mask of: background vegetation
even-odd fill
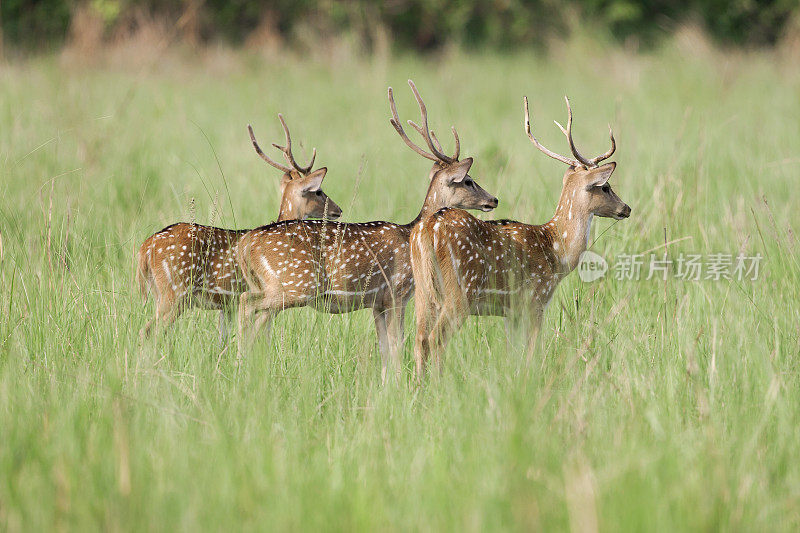
[[[400,48],[426,51],[454,43],[469,47],[490,46],[503,49],[546,44],[550,39],[591,28],[592,32],[605,32],[617,40],[633,45],[654,43],[687,22],[696,23],[722,44],[773,45],[783,37],[788,27],[796,33],[800,6],[797,0],[643,0],[477,0],[393,0],[385,3],[368,0],[53,0],[4,0],[0,5],[3,36],[7,43],[35,49],[64,43],[75,32],[85,33],[90,25],[96,37],[113,38],[126,34],[147,21],[158,20],[169,26],[176,26],[184,39],[192,43],[222,40],[240,45],[252,37],[275,39],[303,45],[309,32],[352,36],[368,51],[392,41]]]
[[[800,81],[795,48],[782,44],[772,51],[721,51],[695,28],[684,28],[649,51],[637,53],[578,33],[543,52],[442,49],[436,54],[365,54],[342,38],[300,52],[259,47],[236,51],[224,46],[169,49],[167,32],[106,49],[98,59],[74,43],[61,52],[0,65],[0,529],[273,529],[662,530],[797,530],[800,526],[800,335],[797,162],[800,151]],[[606,149],[608,121],[619,140],[613,187],[634,210],[629,221],[595,221],[592,249],[606,257],[655,250],[668,239],[667,253],[760,253],[764,258],[758,281],[618,281],[613,276],[585,285],[573,274],[559,288],[546,314],[541,344],[531,359],[507,349],[501,320],[472,318],[449,346],[443,373],[419,389],[413,383],[410,340],[404,354],[406,381],[398,387],[381,387],[371,314],[363,311],[337,317],[299,309],[279,316],[271,340],[261,340],[239,370],[230,346],[218,346],[215,313],[192,311],[159,341],[140,344],[137,332],[153,314],[152,302],[144,305],[132,282],[132,255],[145,237],[177,219],[248,228],[275,218],[279,176],[253,153],[244,125],[252,123],[263,145],[282,138],[277,111],[289,120],[299,157],[317,146],[319,163],[330,168],[324,189],[344,208],[344,220],[412,220],[423,198],[429,164],[406,148],[388,123],[387,84],[395,87],[400,114],[412,119],[417,109],[404,81],[411,76],[423,92],[436,130],[457,124],[464,155],[475,156],[473,177],[502,200],[495,216],[542,223],[552,216],[564,168],[534,149],[523,132],[521,96],[531,98],[534,129],[546,145],[565,152],[564,140],[551,121],[565,119],[563,94],[569,94],[576,114],[575,137],[586,153]]]

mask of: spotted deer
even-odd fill
[[[521,311],[520,318],[528,323],[528,349],[538,333],[544,311],[560,281],[576,267],[580,256],[587,249],[591,223],[594,216],[622,219],[630,215],[631,209],[613,191],[608,182],[616,163],[599,164],[613,155],[617,145],[610,127],[611,148],[602,155],[589,159],[579,153],[572,138],[572,111],[567,98],[568,120],[566,129],[556,122],[567,138],[574,159],[562,156],[544,147],[531,133],[527,97],[524,101],[525,129],[532,143],[545,154],[569,166],[564,175],[561,195],[554,216],[544,225],[531,225],[509,220],[482,221],[461,210],[445,209],[438,211],[413,229],[410,242],[415,289],[415,305],[417,332],[415,342],[416,377],[421,380],[428,357],[433,353],[437,367],[441,368],[440,356],[449,338],[469,315],[512,316],[512,311]]]
[[[473,162],[472,157],[460,161],[460,144],[456,129],[451,128],[456,142],[453,156],[445,155],[437,138],[428,125],[427,109],[414,84],[408,81],[420,109],[422,126],[409,122],[423,138],[429,151],[414,144],[402,128],[390,87],[388,95],[392,116],[391,123],[404,142],[419,155],[432,161],[427,193],[418,216],[406,225],[380,221],[360,223],[335,223],[320,221],[291,221],[255,229],[241,238],[236,256],[249,288],[240,298],[239,319],[240,347],[250,344],[245,332],[255,313],[259,314],[255,330],[271,323],[274,316],[284,309],[306,306],[328,313],[343,313],[365,308],[372,308],[382,360],[382,380],[386,380],[390,360],[396,377],[400,374],[399,352],[402,345],[405,307],[414,290],[408,241],[412,229],[432,213],[444,207],[454,207],[490,211],[498,205],[498,200],[480,187],[468,173]]]
[[[233,250],[239,240],[247,231],[226,229],[191,223],[176,223],[165,228],[145,240],[138,251],[136,277],[142,295],[147,299],[148,291],[152,292],[156,301],[155,318],[149,321],[140,333],[145,339],[155,327],[170,325],[184,311],[193,307],[207,309],[220,310],[220,333],[223,343],[227,334],[227,323],[232,305],[246,287],[234,259]],[[281,199],[278,221],[323,217],[338,218],[341,214],[340,207],[322,191],[321,184],[328,171],[325,167],[312,171],[316,155],[315,149],[307,166],[298,165],[292,153],[291,137],[283,117],[278,114],[285,136],[285,146],[273,145],[282,152],[290,166],[283,165],[273,160],[263,152],[257,142],[251,126],[248,129],[253,146],[260,157],[271,166],[283,172],[280,185]]]

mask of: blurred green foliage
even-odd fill
[[[2,35],[4,42],[11,44],[20,44],[26,46],[31,46],[43,39],[53,42],[59,42],[65,39],[72,8],[70,3],[64,0],[3,0],[0,4],[0,20],[2,24]]]
[[[79,7],[89,7],[108,29],[129,24],[132,17],[144,15],[154,20],[164,20],[190,28],[193,38],[203,41],[222,40],[238,45],[264,23],[277,37],[290,42],[309,30],[327,36],[345,32],[357,37],[368,50],[374,46],[377,38],[388,37],[402,48],[424,51],[452,43],[467,47],[489,46],[499,49],[543,44],[549,37],[562,35],[570,29],[587,27],[611,35],[615,40],[651,44],[669,34],[680,24],[688,21],[700,24],[720,43],[740,45],[771,45],[779,40],[787,23],[800,9],[799,0],[560,0],[390,0],[382,3],[365,0],[84,0],[5,0],[0,3],[3,37],[6,44],[22,48],[62,44],[67,37],[73,15]]]

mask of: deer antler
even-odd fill
[[[446,163],[452,163],[458,160],[460,153],[460,141],[457,133],[454,127],[451,128],[455,139],[455,151],[453,156],[451,157],[444,154],[440,144],[434,133],[429,130],[427,116],[427,109],[416,88],[412,80],[407,80],[419,105],[424,128],[422,128],[410,120],[408,122],[425,140],[430,152],[428,152],[411,141],[401,126],[399,117],[396,108],[393,96],[393,91],[390,86],[388,90],[388,95],[392,116],[390,122],[395,129],[407,145],[418,154],[433,161],[438,161]]]
[[[451,126],[451,130],[454,136],[455,140],[455,151],[452,157],[453,161],[458,161],[460,154],[460,140],[457,133],[456,128]],[[430,131],[431,138],[434,142],[439,152],[443,152],[441,144],[435,134],[433,130]]]
[[[279,112],[278,116],[284,131],[286,146],[283,147],[273,142],[273,146],[283,152],[286,159],[297,171],[303,174],[308,174],[313,166],[316,156],[316,148],[313,149],[312,157],[308,165],[302,168],[295,160],[292,153],[291,144],[291,139],[289,130],[282,115]]]
[[[432,153],[440,160],[447,163],[452,163],[458,160],[458,155],[460,155],[460,142],[455,128],[451,126],[456,142],[456,150],[453,158],[444,154],[438,141],[434,144],[432,138],[432,134],[429,129],[427,111],[426,107],[413,81],[409,79],[408,83],[411,88],[420,109],[423,126],[422,128],[409,119],[408,123],[423,137]]]
[[[609,158],[615,152],[616,146],[615,140],[613,135],[613,131],[609,124],[609,131],[611,142],[611,148],[605,153],[594,158],[588,159],[581,155],[576,148],[572,135],[572,130],[571,130],[573,118],[571,107],[568,97],[565,95],[565,99],[568,110],[568,121],[566,130],[561,124],[556,121],[554,121],[567,138],[573,155],[587,168],[597,167],[599,162]]]
[[[390,86],[388,89],[388,97],[392,114],[390,122],[405,143],[413,150],[420,155],[430,160],[437,161],[436,156],[427,152],[412,142],[402,128],[393,97],[393,91]]]
[[[528,101],[526,95],[524,98],[524,115],[525,113],[524,123],[525,129],[528,136],[532,143],[541,151],[550,157],[574,167],[579,165],[579,161],[567,158],[552,151],[543,146],[532,134],[530,124]],[[571,117],[569,123],[571,125]]]
[[[590,161],[596,165],[605,160],[611,157],[614,153],[616,149],[616,145],[614,136],[612,128],[609,123],[609,133],[610,137],[611,145],[610,149],[608,151],[601,155],[591,159]]]
[[[292,173],[292,168],[282,165],[276,162],[270,158],[263,152],[255,138],[252,126],[248,124],[247,128],[253,145],[257,153],[262,159],[275,168],[285,173]]]

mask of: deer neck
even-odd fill
[[[581,192],[573,188],[564,188],[555,213],[549,222],[545,225],[552,238],[553,248],[566,273],[571,272],[578,264],[581,254],[587,249],[593,215],[587,208],[578,201],[577,196]]]
[[[436,212],[448,206],[444,201],[444,194],[435,187],[433,181],[429,187],[424,201],[420,211],[416,218],[409,224],[412,225],[423,221]]]
[[[294,206],[290,198],[286,197],[281,198],[281,203],[277,221],[278,222],[289,220],[293,220],[297,218]]]

